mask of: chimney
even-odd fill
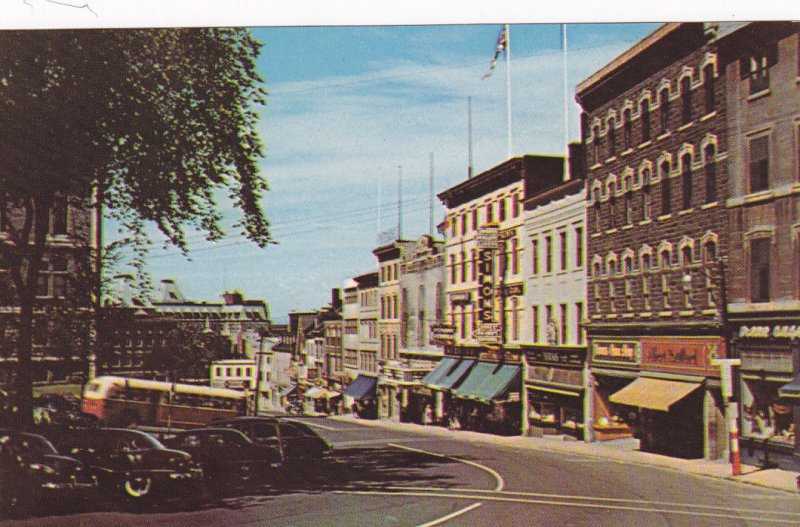
[[[223,300],[225,305],[243,305],[243,295],[237,291],[232,292],[226,292],[222,294]]]
[[[331,288],[331,305],[333,310],[338,310],[342,308],[341,289],[339,288]]]

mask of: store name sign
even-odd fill
[[[739,337],[746,338],[767,338],[771,337],[778,338],[787,338],[791,339],[800,338],[800,326],[796,325],[755,326],[748,326],[742,325],[739,331]]]
[[[593,361],[619,362],[630,364],[638,364],[641,360],[641,350],[639,342],[595,340],[592,344],[592,357]]]
[[[725,342],[720,338],[642,338],[642,345],[643,356],[642,361],[643,366],[662,371],[718,375],[719,371],[717,367],[710,366],[713,360],[725,357]]]
[[[494,281],[494,268],[493,251],[489,249],[481,249],[479,253],[479,297],[480,323],[490,323],[494,322],[494,298],[495,294]]]

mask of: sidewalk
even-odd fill
[[[720,461],[712,461],[699,459],[689,460],[638,451],[638,440],[630,439],[588,443],[577,441],[565,440],[560,436],[527,437],[517,436],[508,437],[468,431],[453,431],[437,426],[428,426],[384,420],[373,420],[361,419],[348,415],[330,416],[330,419],[348,422],[356,422],[363,425],[443,437],[473,443],[486,443],[517,448],[523,448],[593,457],[599,457],[625,463],[655,466],[703,476],[719,478],[796,493],[798,489],[797,478],[799,473],[778,469],[770,469],[764,470],[756,466],[742,465],[742,475],[733,477],[730,463]]]

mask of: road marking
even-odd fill
[[[377,445],[386,446],[388,441],[392,441],[393,443],[387,446],[392,446],[397,443],[404,442],[411,442],[432,441],[432,439],[425,439],[421,440],[416,438],[398,438],[394,439],[390,438],[383,438],[381,439],[370,439],[346,441],[335,442],[331,442],[333,449],[356,446],[366,446]]]
[[[459,510],[437,519],[423,524],[418,525],[417,527],[432,527],[464,514],[482,505],[482,502],[478,502]]]
[[[525,504],[597,509],[617,510],[629,512],[639,512],[727,519],[765,523],[772,523],[798,525],[798,518],[766,518],[762,516],[744,516],[711,512],[676,510],[653,507],[638,507],[607,504],[585,503],[575,503],[556,499],[552,500],[516,498],[507,496],[476,493],[478,495],[434,492],[398,492],[376,491],[334,491],[335,493],[364,495],[387,496],[428,497],[456,499],[477,500]],[[770,514],[770,511],[756,511],[762,514]],[[795,515],[795,513],[771,513],[774,514],[790,514]]]
[[[743,513],[756,513],[794,517],[800,518],[800,512],[788,512],[747,508],[735,508],[720,506],[673,502],[667,502],[621,498],[608,498],[588,496],[551,494],[515,491],[505,491],[499,492],[481,489],[461,489],[426,487],[398,486],[384,487],[389,490],[428,492],[462,492],[496,494],[504,496],[520,496],[526,498],[536,497],[538,498],[567,499],[604,502],[644,504],[656,506],[666,506],[714,510],[733,511]]]
[[[504,481],[501,475],[497,472],[490,468],[475,462],[462,459],[458,457],[446,455],[414,448],[392,443],[390,443],[389,446],[434,456],[449,459],[473,466],[485,471],[492,475],[498,483],[493,491],[498,492],[502,491],[504,487]]]

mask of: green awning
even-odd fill
[[[510,391],[519,390],[521,382],[521,374],[519,366],[502,364],[488,363],[482,363],[477,364],[458,388],[454,389],[453,393],[458,397],[478,400],[484,402],[504,398]]]
[[[447,369],[444,374],[436,383],[426,384],[427,387],[438,390],[447,390],[459,385],[475,363],[475,360],[467,360],[461,359]]]
[[[800,378],[795,377],[792,381],[788,383],[781,386],[778,391],[780,397],[785,398],[800,399]]]
[[[421,384],[425,386],[437,386],[441,379],[458,363],[458,359],[451,357],[446,357],[440,360],[438,365],[421,380]]]

